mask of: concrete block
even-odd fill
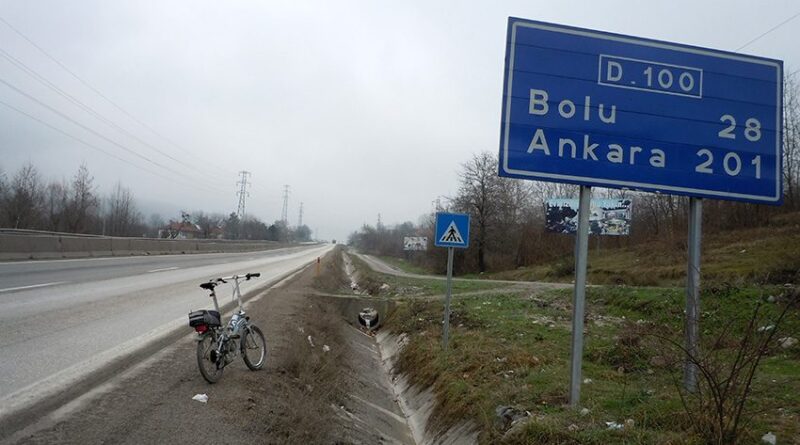
[[[111,245],[112,255],[117,256],[126,256],[131,255],[132,251],[132,243],[133,239],[127,238],[116,237],[111,239]]]

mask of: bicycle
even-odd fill
[[[208,290],[213,301],[215,310],[204,310],[189,312],[189,326],[195,329],[198,334],[197,341],[197,361],[200,372],[206,381],[213,384],[221,378],[224,368],[230,364],[240,352],[244,362],[249,369],[253,371],[261,369],[266,360],[266,343],[262,331],[256,326],[251,323],[243,308],[239,286],[240,280],[246,281],[259,277],[261,273],[248,273],[244,275],[235,275],[228,277],[213,279],[200,285],[201,288]],[[218,285],[226,283],[233,280],[233,297],[237,299],[240,308],[233,315],[227,325],[223,327],[222,320],[215,290]]]

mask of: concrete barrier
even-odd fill
[[[61,257],[61,250],[59,237],[53,236],[25,235],[12,235],[0,234],[0,259],[9,259],[14,260],[40,258],[54,258]]]
[[[111,239],[111,247],[112,255],[117,256],[125,256],[130,255],[134,252],[132,249],[132,239],[115,237]]]
[[[248,252],[266,250],[289,246],[288,244],[266,241],[193,240],[161,239],[55,235],[18,233],[12,234],[0,233],[0,260],[98,257],[103,256],[149,255],[193,253],[234,252]]]
[[[66,258],[78,258],[94,256],[110,256],[112,252],[111,238],[71,237],[61,236],[60,240],[62,256]]]

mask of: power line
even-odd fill
[[[191,178],[186,177],[185,175],[161,164],[123,145],[111,139],[89,127],[81,123],[62,112],[54,108],[13,85],[0,77],[0,82],[21,95],[58,115],[64,119],[104,140],[145,161],[179,176],[181,176],[195,183],[195,185],[204,188],[202,184],[198,184]],[[205,189],[212,190],[210,187]]]
[[[80,76],[18,29],[8,22],[4,17],[0,16],[0,21],[39,52],[58,66],[83,85],[133,121],[170,145],[194,157],[197,157],[197,153],[187,149],[156,130],[136,117],[131,113],[108,97]],[[213,176],[219,181],[228,182],[221,175],[209,169],[207,173],[202,173],[203,177]],[[261,188],[262,191],[269,193],[266,188]],[[234,172],[226,169],[227,172]],[[31,68],[27,69],[34,72]],[[199,172],[199,169],[194,169]]]
[[[153,171],[141,166],[88,142],[34,116],[1,100],[0,99],[0,104],[44,126],[84,145],[100,152],[106,155],[146,172],[171,182],[175,181],[155,171]],[[190,184],[182,183],[182,184],[194,187],[194,184]]]
[[[46,78],[6,51],[0,48],[0,55],[38,82],[67,100],[98,120],[156,152],[186,167],[199,173],[205,178],[207,174],[159,149],[151,144],[145,141],[109,119],[103,116],[93,108],[57,86]]]
[[[143,140],[112,121],[103,116],[91,107],[60,88],[56,85],[11,55],[0,47],[0,55],[41,84],[63,97],[95,118],[123,134],[133,139],[143,145],[176,162],[205,176],[205,173],[201,172],[193,167],[163,151]]]
[[[782,22],[763,33],[736,49],[737,52],[757,41],[772,32],[799,16],[800,16],[800,11],[795,14]]]
[[[74,72],[59,60],[33,41],[23,33],[8,22],[4,17],[0,16],[0,21],[3,22],[6,26],[36,49],[42,54],[69,74],[87,88],[96,94],[132,120],[155,135],[182,151],[196,157],[195,153],[181,146],[138,119],[125,109],[109,98],[90,84],[80,76]]]

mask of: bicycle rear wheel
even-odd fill
[[[262,368],[266,360],[267,350],[265,339],[261,330],[256,326],[250,325],[243,335],[241,341],[241,350],[243,359],[246,365],[249,369],[254,371]]]
[[[205,334],[197,343],[197,362],[201,374],[207,382],[214,384],[221,378],[223,371],[223,366],[219,366],[223,363],[224,357],[217,357],[218,340],[213,334]]]

